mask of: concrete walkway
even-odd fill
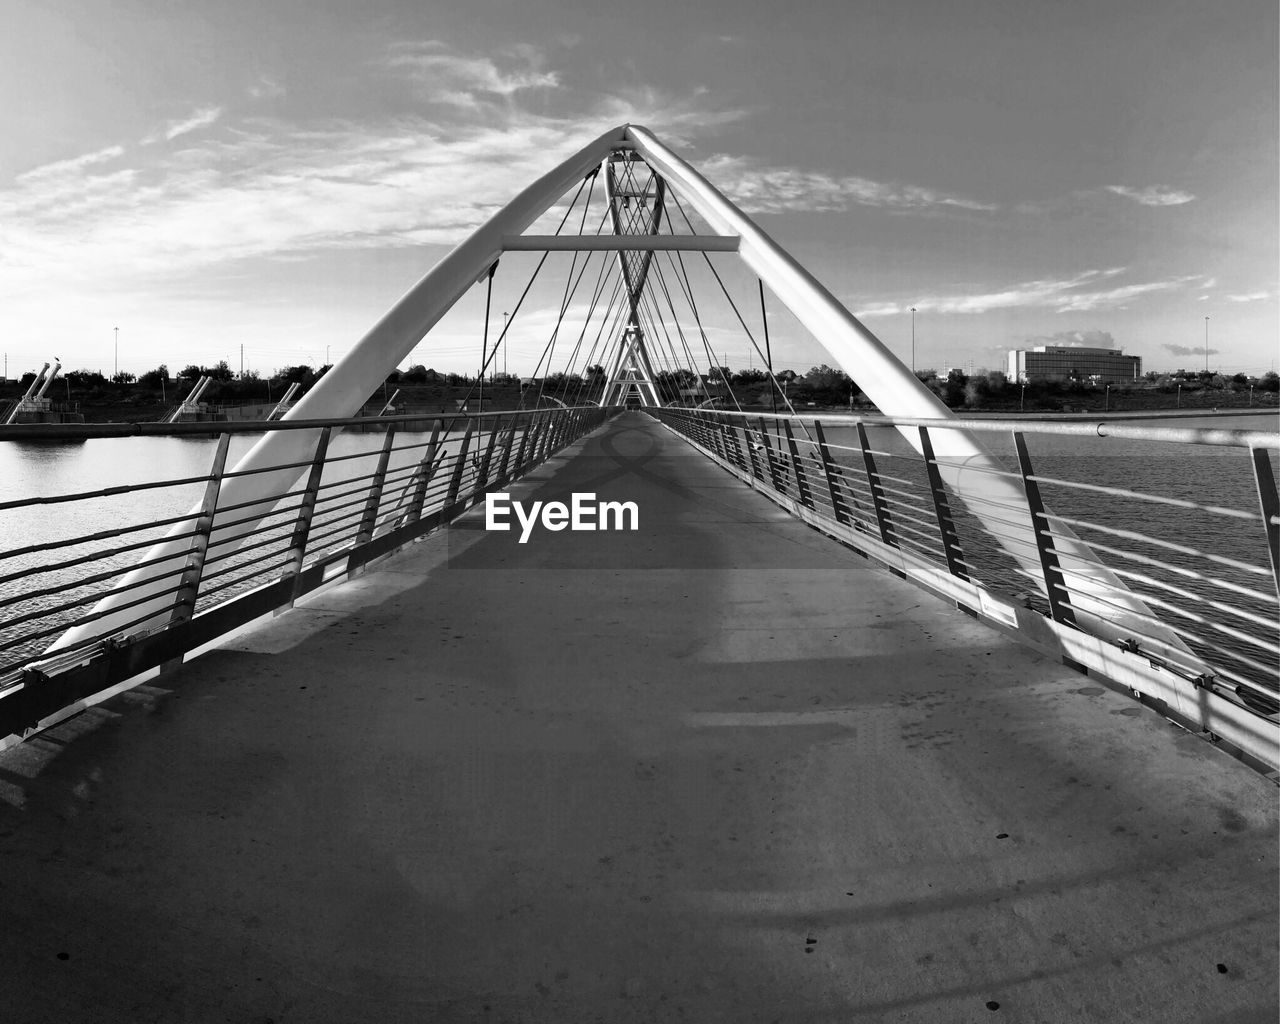
[[[1277,1011],[1277,789],[1214,749],[1080,675],[1032,654],[792,520],[639,414],[626,414],[513,490],[545,501],[584,491],[639,504],[638,533],[537,533],[522,547],[512,534],[486,533],[478,514],[165,677],[0,756],[0,1013],[14,1021],[300,1022],[1013,1021],[1275,1022]]]

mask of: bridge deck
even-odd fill
[[[224,1021],[1162,1021],[1274,1020],[1277,1006],[1277,818],[1274,786],[1224,755],[1087,679],[1018,646],[789,518],[637,413],[625,415],[514,489],[546,500],[582,490],[639,503],[639,533],[537,534],[526,544],[484,530],[479,514],[182,668],[0,756],[0,1002],[15,1021]]]

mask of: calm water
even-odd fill
[[[3,552],[134,524],[148,524],[187,513],[203,492],[202,482],[83,501],[0,511],[0,601],[23,594],[32,599],[0,608],[0,644],[35,625],[13,624],[13,619],[36,608],[80,597],[91,600],[106,584],[82,583],[86,575],[132,564],[145,548],[89,565],[39,573],[41,567],[122,541],[105,540],[64,549],[5,558]],[[1258,505],[1249,457],[1240,449],[1061,435],[1027,436],[1037,474],[1256,512]],[[0,501],[95,490],[121,484],[200,476],[207,472],[217,441],[200,438],[91,439],[77,444],[0,442]],[[1142,533],[1268,569],[1262,524],[1047,485],[1043,488],[1046,504],[1058,514]],[[1274,589],[1268,578],[1184,555],[1078,530],[1085,538],[1181,564],[1264,593],[1261,601],[1243,598],[1203,580],[1178,576],[1176,583],[1209,599],[1239,604],[1268,622],[1275,619]],[[956,508],[966,558],[992,588],[1026,591],[1032,586],[986,537],[973,518]],[[325,484],[371,472],[383,439],[379,434],[338,434],[331,443],[329,455],[364,455],[326,468]],[[1280,426],[1275,413],[1235,418],[1182,418],[1166,421],[1142,420],[1141,424],[1276,431]],[[418,445],[393,457],[390,475],[405,474],[421,458],[427,435],[400,434],[397,445]],[[851,464],[854,476],[862,464],[838,446],[856,444],[855,432],[833,426],[826,431],[839,461]],[[880,470],[924,483],[918,460],[880,459]],[[894,430],[873,431],[872,446],[907,455],[910,449]],[[996,433],[981,435],[985,444],[1014,468],[1012,438]],[[233,436],[228,467],[257,440],[257,435]],[[154,525],[128,541],[159,539],[167,527]],[[16,660],[19,648],[0,649],[0,667]],[[1168,594],[1136,582],[1135,589],[1168,600]],[[327,511],[322,500],[313,534],[321,532]],[[393,482],[384,501],[384,510],[401,495]],[[275,537],[286,538],[285,516],[274,524]],[[1116,567],[1147,569],[1104,555]],[[57,633],[21,650],[42,649]],[[1240,646],[1219,633],[1213,636],[1230,648]],[[1254,634],[1271,632],[1255,624],[1247,627]],[[1267,664],[1275,657],[1252,651]],[[274,527],[269,521],[260,532],[265,537]],[[32,590],[47,590],[50,595],[32,597]],[[349,532],[329,542],[344,543]]]

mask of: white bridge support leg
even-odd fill
[[[451,252],[406,293],[282,418],[287,421],[352,417],[398,363],[411,352],[429,330],[501,255],[503,235],[519,235],[585,176],[594,171],[611,151],[627,145],[625,126],[608,131],[531,185]],[[300,477],[299,469],[227,479],[219,495],[219,507],[261,500],[261,506],[237,511],[236,518],[247,520],[230,530],[214,527],[209,547],[248,536]],[[64,633],[50,650],[62,648],[151,614],[143,621],[128,628],[135,632],[166,623],[173,603],[169,581],[155,584],[156,598],[123,609],[118,606],[144,598],[144,588],[123,595],[113,592],[96,604],[94,611],[112,613]],[[310,461],[320,433],[316,430],[270,432],[239,460],[232,472]],[[140,562],[168,556],[168,560],[126,576],[119,586],[128,587],[184,564],[189,543],[186,539],[163,540],[143,555]],[[185,524],[177,524],[170,535],[186,532]]]
[[[817,280],[703,177],[642,127],[630,126],[628,134],[640,156],[721,235],[740,235],[739,254],[885,415],[946,420],[955,418],[948,408]],[[1090,633],[1120,640],[1136,631],[1158,637],[1176,662],[1208,670],[1171,630],[1126,615],[1126,610],[1145,617],[1153,614],[1090,549],[1063,526],[1054,526],[1054,540],[1059,551],[1071,557],[1072,602],[1078,622]],[[1004,549],[1037,580],[1042,574],[1030,521],[1022,529],[993,521],[985,503],[991,501],[1025,507],[1026,494],[1017,483],[988,471],[1006,471],[973,434],[958,428],[929,430],[942,477],[996,537],[1012,533],[1016,542]],[[900,432],[918,453],[923,454],[919,431],[904,427]],[[1086,575],[1075,559],[1092,563],[1093,569]]]

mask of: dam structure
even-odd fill
[[[1280,757],[1280,506],[1275,483],[1280,433],[1231,416],[1180,425],[955,416],[802,266],[652,132],[627,124],[602,135],[521,193],[414,285],[303,397],[264,421],[11,425],[0,438],[0,460],[82,441],[82,483],[0,495],[0,888],[7,975],[1,1002],[15,1018],[58,1021],[617,1021],[1270,1021],[1280,1009],[1276,786]],[[463,295],[483,302],[481,380],[543,272],[559,312],[518,409],[358,418],[360,408]],[[765,302],[787,309],[876,406],[867,416],[792,408],[771,369]],[[782,407],[758,412],[725,386],[714,401],[687,399],[729,332],[754,345]],[[130,479],[87,474],[131,464]]]

